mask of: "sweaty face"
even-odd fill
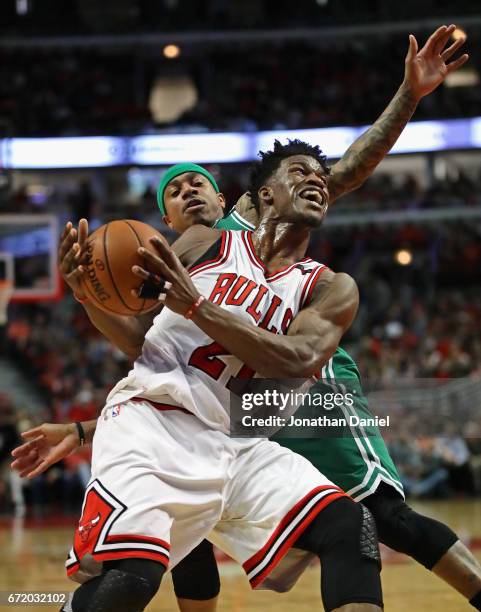
[[[165,220],[168,226],[181,233],[194,224],[199,224],[211,227],[223,214],[225,200],[222,194],[218,194],[209,180],[201,174],[193,172],[189,172],[180,175],[171,180],[164,191],[164,201],[166,212]]]
[[[283,160],[277,170],[268,182],[267,186],[271,188],[272,202],[277,218],[281,221],[305,224],[310,227],[317,227],[321,224],[328,209],[329,197],[327,182],[328,176],[322,165],[315,159],[306,155],[296,155]]]

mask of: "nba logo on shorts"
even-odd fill
[[[116,417],[120,415],[121,406],[119,405],[117,405],[111,408],[111,415],[112,417]]]

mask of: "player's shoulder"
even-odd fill
[[[193,225],[185,230],[177,242],[183,241],[194,242],[209,240],[217,240],[220,236],[222,230],[217,228],[207,227],[204,225]]]
[[[305,257],[296,264],[295,268],[300,271],[304,275],[310,274],[316,272],[321,274],[327,270],[329,270],[329,268],[323,264],[310,258]]]
[[[222,231],[217,229],[206,227],[202,225],[194,225],[185,230],[182,235],[178,238],[172,246],[174,250],[180,259],[184,266],[189,266],[194,262],[206,251],[221,238]]]
[[[326,267],[321,269],[315,279],[315,283],[312,292],[310,304],[321,302],[324,298],[326,292],[330,290],[335,279],[336,281],[336,291],[340,296],[344,296],[346,299],[352,295],[358,294],[358,290],[356,282],[349,274],[342,272],[335,272],[329,268]]]
[[[318,283],[323,284],[331,281],[336,273],[325,264],[305,256],[296,266],[302,273],[304,275],[310,275],[317,285]]]

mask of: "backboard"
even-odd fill
[[[56,261],[58,234],[58,223],[56,217],[51,215],[17,214],[0,215],[0,273],[3,279],[12,280],[14,284],[14,289],[12,301],[32,301],[55,300],[61,298],[61,286]]]

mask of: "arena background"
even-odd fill
[[[395,149],[363,187],[337,202],[322,230],[314,234],[309,255],[356,278],[362,294],[359,314],[343,345],[351,352],[374,393],[375,409],[397,410],[399,427],[384,433],[412,503],[424,512],[448,522],[477,555],[481,542],[481,425],[480,417],[481,378],[481,5],[474,1],[406,0],[402,3],[307,0],[294,4],[283,0],[102,0],[9,0],[2,3],[0,50],[0,310],[1,342],[0,365],[0,540],[3,552],[0,591],[73,590],[62,568],[89,475],[89,451],[79,452],[32,481],[21,482],[9,469],[11,449],[18,444],[20,432],[44,421],[65,422],[94,418],[112,384],[129,370],[129,362],[93,329],[82,309],[60,282],[55,266],[57,236],[66,221],[88,217],[91,230],[111,219],[133,218],[162,228],[155,200],[155,186],[169,164],[188,159],[209,166],[231,206],[247,187],[248,164],[259,147],[270,148],[275,137],[301,137],[321,144],[331,160],[338,159],[360,132],[378,117],[402,81],[409,32],[416,35],[421,45],[437,25],[457,23],[456,36],[467,36],[468,65],[420,103],[413,122]],[[429,610],[436,604],[448,611],[470,610],[460,596],[411,561],[383,548],[386,610]],[[288,596],[251,592],[242,571],[223,557],[220,610],[319,609],[318,568],[314,566]],[[168,579],[148,610],[176,610]]]

